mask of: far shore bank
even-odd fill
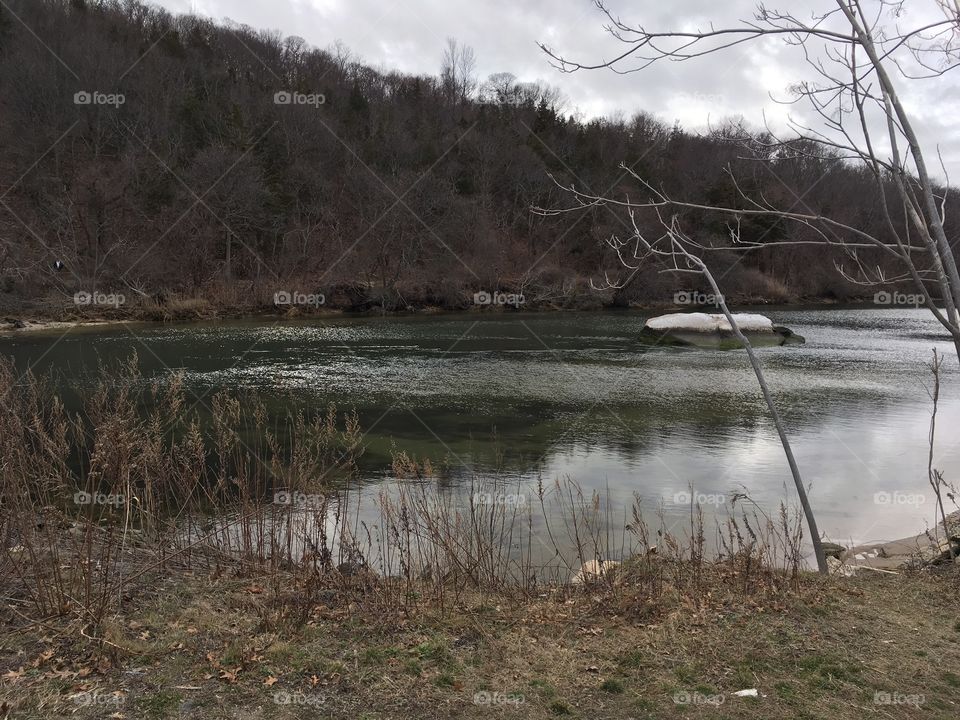
[[[631,304],[627,306],[597,304],[569,306],[545,303],[506,307],[485,305],[435,306],[429,305],[392,309],[381,307],[346,307],[330,306],[310,307],[283,305],[253,305],[242,307],[214,304],[201,299],[190,299],[163,304],[141,304],[102,312],[82,310],[73,307],[33,306],[17,310],[0,311],[0,332],[20,332],[66,330],[71,328],[131,324],[162,324],[225,320],[276,320],[383,317],[407,317],[470,314],[481,316],[506,316],[519,313],[659,312],[720,312],[713,305],[680,305],[668,301]],[[752,297],[729,300],[731,307],[739,309],[772,309],[845,308],[882,309],[889,306],[875,305],[866,298],[841,300],[823,297],[800,298],[783,301]]]

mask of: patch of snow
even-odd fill
[[[731,325],[723,314],[695,313],[672,313],[648,319],[644,327],[653,330],[674,330],[704,332],[732,331]],[[733,317],[740,330],[747,332],[773,332],[773,321],[767,317],[759,314],[749,313],[734,313]]]

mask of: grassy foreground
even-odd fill
[[[441,611],[378,617],[359,603],[333,592],[319,598],[299,617],[269,622],[277,594],[247,578],[188,575],[168,578],[132,592],[95,643],[78,623],[29,623],[7,605],[0,649],[0,716],[30,718],[451,718],[554,718],[960,718],[960,570],[951,568],[900,575],[865,574],[850,578],[804,578],[798,592],[767,600],[741,599],[707,589],[698,604],[681,596],[653,601],[626,588],[554,590],[533,601],[495,603],[480,596]],[[750,687],[760,691],[757,699],[732,695]]]

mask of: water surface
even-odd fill
[[[145,376],[162,378],[179,369],[203,408],[218,388],[252,387],[273,398],[276,411],[292,403],[322,412],[329,402],[358,411],[368,447],[360,468],[369,493],[391,480],[390,449],[394,446],[445,469],[440,482],[455,489],[497,471],[521,485],[568,476],[584,487],[607,493],[615,507],[624,507],[637,492],[649,509],[662,505],[668,519],[683,521],[688,512],[675,495],[690,489],[717,499],[745,489],[762,507],[773,510],[781,498],[794,498],[789,470],[744,352],[647,346],[636,340],[644,316],[633,312],[473,315],[212,322],[171,326],[128,326],[0,336],[0,353],[13,355],[19,367],[62,371],[71,387],[82,391],[99,362],[124,359],[136,350]],[[931,348],[946,354],[935,465],[952,481],[960,476],[956,429],[960,416],[960,392],[956,357],[940,326],[922,309],[817,309],[764,311],[806,338],[806,344],[762,349],[759,353],[787,425],[823,533],[841,541],[867,541],[912,535],[934,520],[926,475]],[[902,501],[926,493],[925,505]]]

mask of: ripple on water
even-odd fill
[[[371,429],[364,471],[371,482],[381,481],[389,464],[385,448],[392,439],[424,456],[453,458],[453,480],[498,464],[523,481],[567,475],[623,500],[637,490],[651,502],[691,483],[705,492],[731,492],[746,485],[756,497],[775,504],[792,482],[745,353],[644,346],[636,340],[644,317],[627,312],[564,314],[226,322],[154,328],[69,334],[55,344],[41,338],[0,338],[0,351],[13,354],[19,364],[64,370],[78,386],[85,371],[137,351],[147,377],[164,377],[169,368],[182,368],[191,388],[258,388],[281,405],[291,402],[319,409],[334,401],[342,408],[356,407]],[[878,507],[872,500],[876,490],[924,491],[929,402],[924,388],[932,346],[945,354],[941,429],[946,433],[960,421],[958,372],[953,348],[927,310],[859,309],[763,310],[808,339],[807,344],[758,350],[807,479],[814,486],[813,499],[825,517],[822,527],[837,538],[871,539],[913,533],[929,513],[926,508]],[[949,478],[960,477],[960,453],[943,434],[937,460]]]

